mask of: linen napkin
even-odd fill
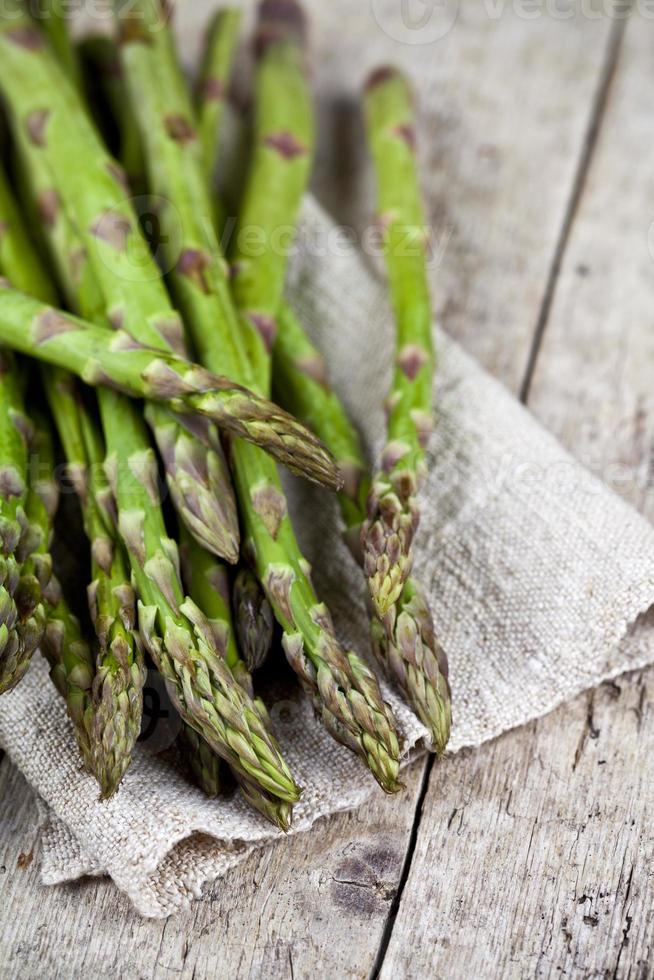
[[[415,571],[429,589],[438,633],[450,660],[454,722],[450,751],[473,746],[547,712],[566,699],[606,679],[654,660],[654,618],[646,615],[654,600],[654,528],[580,466],[502,386],[480,369],[451,339],[435,328],[438,363],[434,386],[436,426],[428,447],[429,476],[421,494],[422,520],[417,538]],[[135,760],[117,796],[101,803],[93,779],[81,771],[70,723],[38,656],[23,683],[0,702],[0,743],[43,800],[42,871],[44,883],[62,882],[87,874],[109,874],[142,915],[163,917],[183,907],[253,849],[281,836],[236,796],[211,802],[190,784],[154,737],[137,746]],[[382,401],[390,379],[392,324],[386,289],[353,248],[333,248],[335,225],[311,198],[304,207],[299,244],[290,275],[289,298],[327,360],[331,377],[361,430],[372,456],[383,441]],[[302,694],[292,685],[272,707],[273,722],[286,757],[305,793],[295,811],[293,833],[306,832],[319,817],[357,806],[379,789],[359,761],[325,734]],[[341,640],[362,652],[369,652],[362,576],[341,540],[338,510],[334,496],[289,477],[288,487],[301,544],[313,567],[317,591],[330,605]],[[398,721],[405,759],[422,745],[427,732],[390,686],[383,689]]]

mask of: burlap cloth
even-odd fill
[[[450,660],[454,718],[451,751],[479,743],[545,713],[575,694],[623,671],[644,665],[654,660],[654,630],[647,612],[654,600],[654,534],[653,527],[574,461],[497,382],[473,363],[457,345],[436,329],[439,362],[434,389],[437,425],[429,446],[429,478],[422,494],[422,522],[418,539],[416,571],[429,589],[438,632]],[[210,803],[188,783],[168,756],[154,754],[148,741],[141,747],[118,795],[100,804],[94,780],[81,772],[70,724],[38,656],[24,683],[0,702],[0,742],[43,801],[42,870],[44,883],[58,883],[87,874],[108,874],[144,916],[165,916],[181,908],[255,848],[281,836],[235,797]],[[371,453],[378,449],[383,432],[382,399],[388,385],[392,328],[384,286],[353,248],[336,245],[331,222],[311,199],[304,208],[302,243],[293,265],[288,295],[328,360],[332,380],[359,424]],[[295,811],[293,833],[307,831],[319,817],[354,807],[379,789],[360,763],[325,735],[302,695],[294,690],[271,710],[285,756],[306,792]],[[342,640],[364,652],[368,649],[362,578],[340,539],[337,505],[330,495],[289,480],[301,543],[313,565],[319,594],[330,604]],[[425,730],[392,690],[384,689],[397,717],[405,755],[418,748]]]

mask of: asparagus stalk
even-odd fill
[[[253,150],[234,236],[232,291],[242,317],[255,328],[257,342],[250,345],[249,352],[263,390],[269,392],[271,365],[269,356],[277,329],[276,316],[282,298],[288,255],[292,247],[298,210],[309,178],[313,148],[313,117],[310,94],[304,71],[306,26],[303,10],[295,0],[264,0],[260,3],[255,48],[257,58]]]
[[[232,602],[234,614],[234,624],[239,646],[249,671],[253,671],[262,666],[269,654],[272,646],[274,630],[274,614],[257,577],[249,567],[243,566],[237,571],[232,590]]]
[[[184,582],[191,598],[206,615],[214,635],[216,647],[234,678],[249,695],[253,696],[252,677],[241,657],[236,643],[229,603],[229,581],[226,568],[205,552],[187,535],[183,534],[181,556]],[[285,831],[290,827],[292,808],[290,801],[278,798],[274,793],[267,792],[242,773],[238,768],[233,773],[245,797],[252,806]],[[263,725],[273,740],[269,718],[263,702],[256,698],[254,702]],[[210,761],[206,757],[199,760],[200,770],[196,770],[196,776],[208,781],[211,770]]]
[[[160,508],[156,475],[156,463],[152,450],[141,450],[145,437],[142,421],[129,401],[113,395],[113,405],[108,397],[102,399],[101,410],[107,445],[107,475],[117,502],[119,531],[128,551],[135,586],[139,597],[139,624],[143,642],[165,680],[172,700],[184,721],[196,730],[217,754],[248,778],[282,798],[294,803],[299,792],[275,744],[262,724],[256,705],[235,680],[217,648],[211,625],[192,600],[184,596],[180,580],[178,551],[175,542],[167,537]]]
[[[52,179],[51,221],[62,206],[78,231],[99,289],[109,325],[123,328],[141,342],[181,353],[185,352],[181,320],[172,307],[130,201],[121,168],[106,152],[75,90],[48,51],[42,36],[29,20],[7,16],[0,17],[0,50],[6,69],[0,79],[0,87],[8,103],[15,133],[23,133],[47,168]],[[181,518],[209,549],[234,561],[238,552],[238,532],[235,504],[218,438],[207,422],[196,422],[190,429],[163,407],[150,407],[148,414],[166,468],[170,490]]]
[[[129,186],[134,193],[141,193],[144,189],[144,163],[141,143],[131,103],[125,96],[125,87],[117,44],[113,38],[104,35],[86,37],[79,45],[80,56],[87,78],[87,84],[92,92],[99,90],[99,98],[112,120],[116,122],[119,145],[117,155],[127,176]]]
[[[227,8],[216,11],[207,30],[205,51],[198,82],[198,135],[201,143],[203,163],[207,179],[211,181],[217,165],[218,147],[218,137],[227,96],[230,74],[237,44],[241,19],[241,11],[237,8]]]
[[[39,649],[50,666],[50,676],[57,690],[66,703],[66,709],[73,726],[77,743],[84,766],[91,773],[94,768],[94,756],[91,733],[93,721],[92,688],[94,673],[93,656],[89,645],[83,635],[78,619],[71,610],[59,588],[59,594],[47,608],[46,613],[47,618],[45,631]]]
[[[386,790],[398,789],[399,750],[391,713],[383,701],[376,678],[355,653],[345,653],[338,644],[327,608],[317,600],[307,574],[308,566],[299,550],[276,469],[259,450],[235,439],[230,451],[246,541],[245,552],[251,555],[275,615],[285,631],[284,646],[289,659],[330,733],[360,755]],[[174,207],[182,230],[181,259],[171,273],[171,284],[202,361],[214,371],[218,366],[238,381],[249,381],[252,376],[238,332],[238,325],[228,292],[224,261],[214,232],[205,219],[212,212],[190,105],[155,45],[125,31],[122,50],[126,77],[139,122],[152,188]],[[145,36],[158,36],[161,26],[156,8],[144,1],[135,4]],[[252,331],[254,341],[262,346],[262,339]],[[148,33],[148,24],[159,29]]]
[[[294,471],[316,482],[338,488],[340,479],[331,457],[312,433],[272,403],[224,377],[217,376],[196,365],[161,351],[141,346],[121,330],[111,333],[70,314],[63,313],[15,290],[5,281],[0,281],[0,343],[49,364],[67,368],[91,386],[108,386],[134,397],[166,402],[179,414],[206,416],[230,433],[259,444]]]
[[[103,450],[71,376],[60,368],[43,371],[51,408],[67,458],[73,483],[78,490],[87,534],[91,543],[93,583],[89,590],[90,609],[99,642],[92,695],[85,709],[82,748],[88,766],[99,781],[104,799],[113,794],[131,760],[132,750],[140,731],[144,674],[143,658],[133,642],[135,599],[130,585],[125,557],[102,510],[109,506],[109,492],[102,474]],[[8,189],[4,188],[0,205],[0,214],[6,214],[7,237],[12,246],[5,256],[2,267],[29,292],[46,299],[54,294],[54,289],[24,233],[19,216]],[[42,423],[36,456],[41,468],[51,468],[43,475],[52,479],[54,462],[45,427]],[[46,512],[41,515],[42,538],[47,547],[51,516]],[[69,622],[68,632],[76,628]],[[38,495],[33,504],[39,505]]]
[[[94,672],[93,657],[89,646],[82,634],[79,623],[68,606],[56,577],[52,575],[44,591],[46,624],[39,648],[50,665],[50,677],[66,703],[67,711],[72,722],[83,763],[90,772],[94,772],[92,687]],[[41,550],[43,554],[49,542],[58,501],[58,488],[55,477],[55,459],[51,433],[46,421],[36,415],[36,428],[31,442],[30,489],[32,512],[40,530]]]
[[[80,64],[76,49],[72,41],[69,29],[68,19],[62,0],[52,0],[43,4],[39,4],[39,10],[35,15],[41,28],[46,36],[54,54],[71,81],[79,90],[82,86],[82,76]]]
[[[374,476],[363,533],[365,569],[374,606],[382,617],[398,599],[412,568],[411,545],[420,516],[415,496],[425,473],[424,448],[432,426],[431,404],[434,358],[431,325],[431,307],[425,266],[426,234],[416,172],[414,112],[411,93],[406,79],[396,70],[384,67],[370,75],[365,91],[365,110],[369,141],[376,172],[379,216],[384,235],[385,257],[396,324],[395,370],[389,404],[387,443],[382,454],[381,470]]]
[[[93,754],[92,770],[100,785],[103,799],[113,795],[130,763],[134,746],[139,735],[142,715],[142,691],[145,680],[145,668],[141,652],[135,641],[135,596],[130,583],[127,561],[114,524],[114,502],[103,472],[104,452],[101,438],[71,375],[52,370],[46,377],[48,400],[66,456],[69,475],[79,497],[86,534],[91,544],[91,583],[88,589],[89,607],[98,642],[92,692],[92,723],[90,732]]]
[[[39,569],[30,556],[44,546],[42,531],[38,518],[38,500],[28,486],[28,448],[29,424],[24,413],[16,366],[10,355],[3,351],[0,355],[0,694],[14,688],[25,674],[45,628],[45,613],[42,601],[42,584],[37,573]]]
[[[32,243],[26,234],[22,219],[4,173],[0,169],[0,272],[11,280],[15,288],[35,296],[44,302],[55,303],[56,295],[47,275],[44,275],[41,261]]]
[[[311,343],[291,309],[284,304],[278,315],[279,329],[274,349],[273,379],[277,390],[288,408],[314,430],[332,451],[344,476],[344,485],[338,497],[346,529],[346,539],[357,561],[364,561],[360,545],[361,528],[366,516],[366,505],[371,483],[359,437],[338,397],[329,387],[326,369],[322,356]],[[425,593],[415,577],[409,577],[397,601],[381,619],[373,617],[371,633],[375,655],[394,679],[422,721],[431,732],[433,749],[440,755],[448,742],[451,723],[451,706],[446,655],[436,639],[431,614]]]
[[[220,795],[222,782],[221,775],[221,760],[199,734],[183,721],[177,740],[177,747],[186,766],[193,779],[206,796],[213,799]]]
[[[24,413],[23,397],[18,379],[18,366],[9,351],[0,352],[0,693],[14,687],[25,674],[45,626],[45,612],[40,600],[51,573],[47,548],[49,537],[44,535],[42,523],[39,519],[39,499],[28,485],[28,439],[33,438],[33,428]],[[45,301],[52,296],[47,279],[41,278],[39,259],[23,229],[19,213],[4,176],[0,170],[0,272],[9,274],[25,288],[37,288]]]
[[[238,682],[250,695],[253,691],[251,676],[240,655],[236,640],[229,602],[229,579],[226,567],[198,546],[181,528],[180,556],[183,582],[189,596],[206,615],[214,635],[215,645],[221,656]]]

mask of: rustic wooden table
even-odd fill
[[[6,758],[0,764],[0,977],[240,977],[644,977],[654,975],[653,863],[654,745],[651,712],[654,672],[645,671],[604,686],[485,746],[433,766],[431,760],[411,767],[404,795],[376,801],[257,854],[235,870],[189,912],[166,921],[140,920],[108,880],[92,880],[52,890],[40,886],[38,870],[38,813],[32,792]],[[652,82],[654,78],[654,23],[641,3],[626,18],[606,16],[611,4],[488,4],[471,1],[453,5],[458,15],[448,35],[432,48],[430,83],[422,92],[424,148],[431,220],[445,245],[435,281],[436,308],[449,332],[520,397],[575,455],[649,516],[654,517],[651,468],[654,431],[654,198]],[[345,221],[359,192],[355,112],[328,72],[332,52],[350,42],[339,34],[339,9],[347,0],[316,7],[317,80],[322,92],[322,133],[327,137],[316,179],[324,200]],[[405,44],[405,64],[418,72],[425,46]],[[360,5],[374,32],[379,1]]]

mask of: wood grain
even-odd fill
[[[354,812],[320,822],[310,833],[291,838],[260,852],[225,877],[206,900],[195,903],[191,910],[165,921],[141,919],[130,910],[129,902],[105,878],[46,889],[38,882],[37,813],[33,794],[19,773],[6,761],[0,768],[0,882],[3,909],[13,909],[12,915],[0,915],[0,977],[96,978],[157,978],[162,976],[263,978],[324,976],[364,977],[376,954],[400,876],[422,778],[422,762],[411,767],[406,776],[407,789],[401,797],[377,798]]]
[[[604,685],[516,733],[509,733],[463,758],[455,757],[433,770],[421,818],[417,847],[390,944],[381,971],[381,977],[610,977],[648,977],[654,930],[652,864],[654,841],[650,816],[654,802],[654,769],[651,732],[654,672],[621,677],[616,684]]]
[[[359,33],[349,39],[340,26],[352,4],[340,0],[316,8],[314,38],[318,56],[316,75],[321,125],[315,184],[317,194],[345,226],[355,225],[363,239],[374,218],[374,193],[358,102],[361,82],[370,68],[390,60],[403,68],[414,81],[419,112],[418,148],[434,252],[430,273],[435,312],[450,333],[489,370],[515,392],[520,390],[535,330],[548,289],[562,229],[574,194],[579,164],[589,139],[610,58],[615,24],[607,18],[559,20],[545,15],[528,20],[520,16],[521,3],[499,4],[500,16],[489,15],[489,4],[461,1],[458,17],[449,32],[434,44],[416,44],[412,33],[404,31],[409,43],[392,43],[378,24],[399,26],[398,0],[361,5]],[[416,13],[449,5],[415,3],[402,6]]]
[[[654,76],[654,24],[635,16],[629,23],[599,136],[562,266],[552,307],[531,386],[529,405],[543,422],[602,480],[653,519],[654,513],[651,449],[654,438],[654,389],[651,378],[654,361],[654,175],[642,149],[654,142],[654,121],[642,80]]]

